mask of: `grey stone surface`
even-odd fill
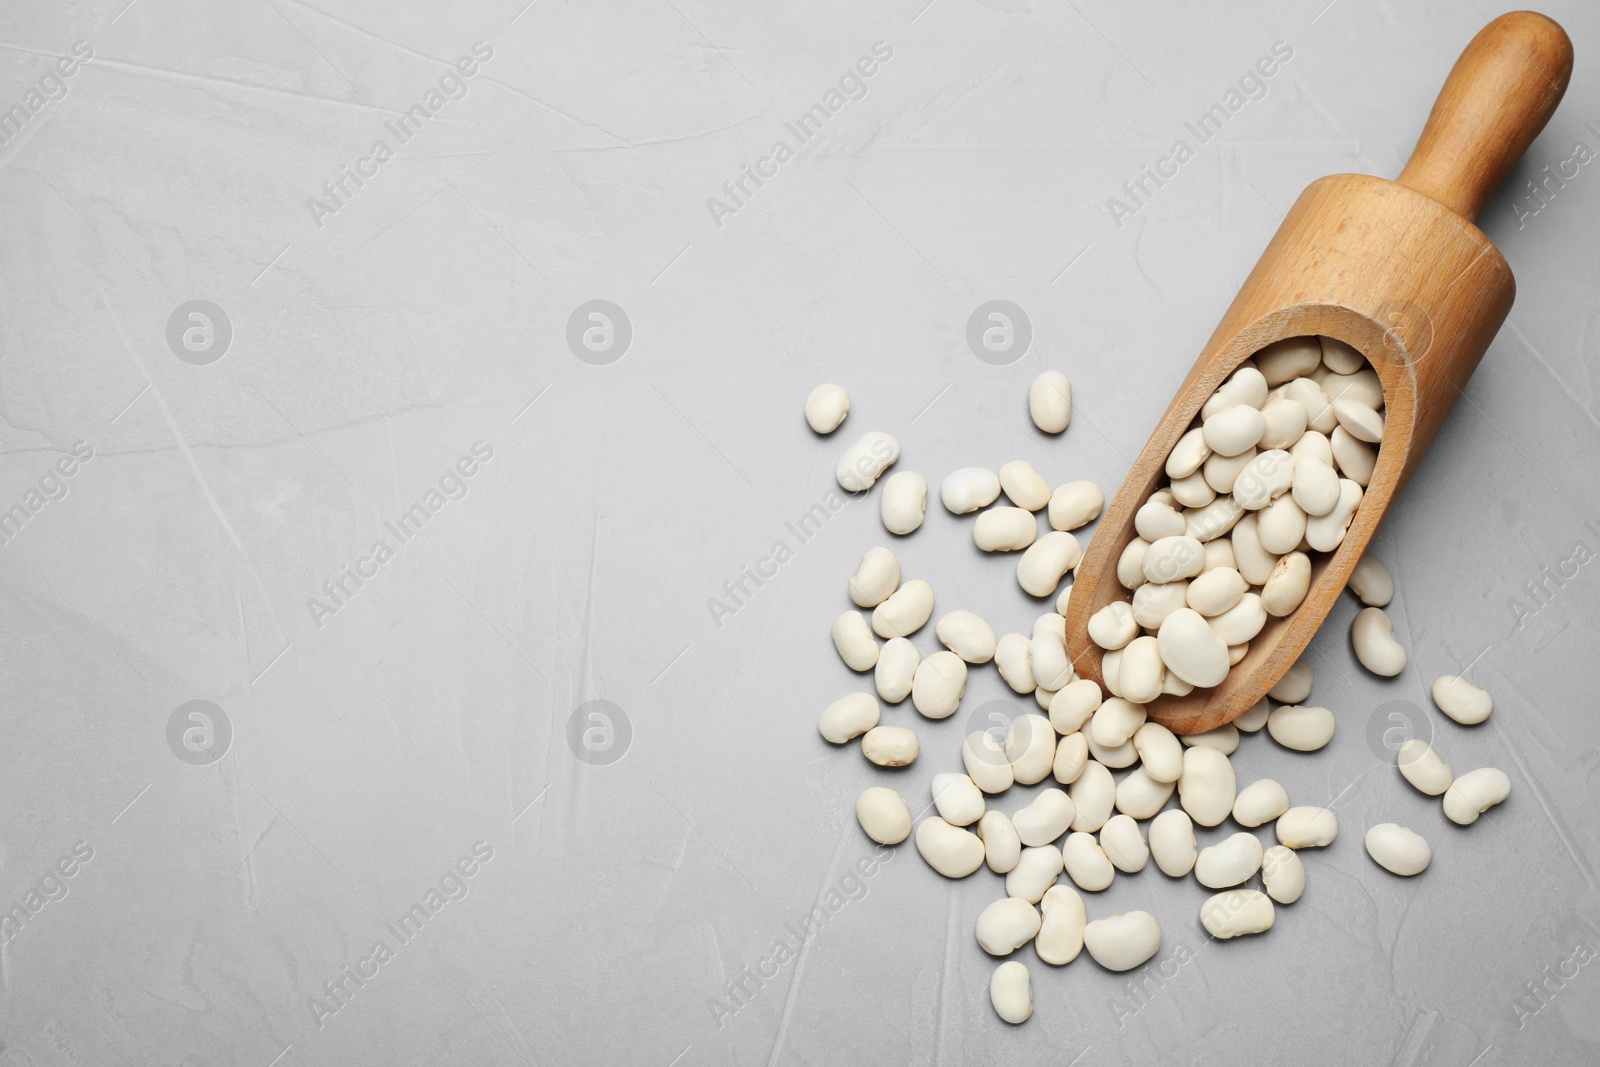
[[[1242,780],[1276,776],[1297,803],[1336,803],[1344,833],[1307,857],[1309,889],[1266,937],[1207,945],[1197,886],[1148,871],[1088,900],[1091,917],[1142,907],[1161,917],[1167,942],[1148,970],[1117,977],[1084,958],[1058,971],[1032,956],[1035,1018],[1017,1029],[995,1018],[972,924],[1000,880],[943,881],[906,845],[878,862],[852,816],[858,791],[886,781],[921,808],[975,710],[1008,696],[992,669],[976,670],[956,718],[927,724],[905,704],[884,717],[919,729],[923,757],[890,773],[817,737],[820,707],[858,686],[826,639],[860,552],[885,541],[874,496],[829,509],[837,453],[867,429],[889,430],[932,485],[956,467],[1030,457],[1052,482],[1087,477],[1112,490],[1298,190],[1326,172],[1398,173],[1453,58],[1493,10],[1468,2],[1159,3],[627,4],[105,0],[84,4],[11,3],[0,15],[0,106],[24,108],[0,149],[0,506],[28,509],[0,545],[4,744],[0,746],[0,900],[13,917],[0,952],[0,1064],[962,1064],[1012,1055],[1059,1063],[1592,1064],[1600,1039],[1596,688],[1600,598],[1595,336],[1600,175],[1568,159],[1600,147],[1600,9],[1579,0],[1551,3],[1579,51],[1568,100],[1481,220],[1518,273],[1518,305],[1375,545],[1400,585],[1392,613],[1412,666],[1389,682],[1362,672],[1344,635],[1356,606],[1341,602],[1312,651],[1318,702],[1340,717],[1331,748],[1306,757],[1256,736],[1234,758]],[[895,545],[909,574],[1010,631],[1042,611],[937,503],[922,530]],[[1389,767],[1384,732],[1428,729],[1454,768],[1504,767],[1512,798],[1468,830],[1452,826]],[[1381,820],[1412,825],[1434,843],[1432,869],[1400,881],[1364,856],[1361,832]],[[968,317],[991,299],[1025,309],[1032,340],[1006,365],[968,350]],[[1487,725],[1462,729],[1431,710],[1427,684],[1468,665],[1498,704]],[[1059,440],[1028,424],[1024,390],[1045,366],[1073,376],[1077,416]],[[1184,127],[1226,96],[1279,41],[1293,52],[1206,144]],[[850,389],[854,409],[836,438],[817,439],[800,419],[806,392],[829,379]],[[1107,205],[1182,138],[1194,152],[1143,204]],[[709,605],[781,543],[783,560],[728,613]],[[837,106],[804,145],[790,125],[817,104]],[[1570,175],[1545,204],[1526,187],[1547,166]],[[840,908],[804,938],[801,919],[832,892]],[[802,540],[791,524],[820,502],[828,518]],[[714,1009],[742,981],[736,1013]]]

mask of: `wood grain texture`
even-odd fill
[[[1558,25],[1541,15],[1519,12],[1499,17],[1478,34],[1455,66],[1401,183],[1363,175],[1335,175],[1315,181],[1297,200],[1206,345],[1106,512],[1080,565],[1067,616],[1067,645],[1077,672],[1102,684],[1100,649],[1087,637],[1087,619],[1108,602],[1131,596],[1115,578],[1116,561],[1133,536],[1133,513],[1163,481],[1165,459],[1207,398],[1245,359],[1272,342],[1297,335],[1327,335],[1349,343],[1368,358],[1384,385],[1387,422],[1371,484],[1337,552],[1315,554],[1310,592],[1295,614],[1269,622],[1220,686],[1180,697],[1164,696],[1146,706],[1149,717],[1180,733],[1200,732],[1231,721],[1257,703],[1299,657],[1324,620],[1362,554],[1510,310],[1515,280],[1501,253],[1469,219],[1554,111],[1571,68],[1571,46]]]

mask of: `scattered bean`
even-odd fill
[[[824,709],[819,722],[819,731],[826,740],[834,744],[843,744],[867,732],[878,725],[881,711],[878,701],[867,693],[853,693],[830,704]]]
[[[856,802],[856,813],[859,824],[871,839],[881,844],[895,845],[905,840],[911,833],[911,815],[904,799],[892,789],[878,786],[868,788],[860,794]]]
[[[1394,874],[1405,877],[1415,876],[1427,868],[1431,862],[1431,848],[1423,837],[1410,829],[1393,823],[1381,823],[1369,828],[1364,839],[1366,851],[1380,866]]]
[[[1433,683],[1431,691],[1434,702],[1445,714],[1458,723],[1465,725],[1476,725],[1486,720],[1492,712],[1492,699],[1487,692],[1463,678],[1455,676],[1442,676]]]
[[[849,396],[842,387],[832,384],[824,384],[816,387],[809,395],[805,404],[805,419],[812,430],[821,435],[831,434],[847,417],[850,406]]]

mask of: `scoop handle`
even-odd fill
[[[1449,74],[1408,163],[1398,177],[1398,182],[1451,208],[1469,221],[1476,217],[1490,193],[1504,180],[1556,109],[1566,89],[1573,64],[1573,46],[1559,23],[1531,10],[1503,14],[1485,25],[1466,47]]]

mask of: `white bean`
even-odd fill
[[[1270,713],[1267,726],[1268,733],[1281,745],[1294,751],[1309,752],[1318,750],[1326,746],[1334,735],[1336,724],[1335,716],[1329,709],[1311,706],[1284,705]]]
[[[1199,469],[1212,451],[1205,441],[1202,427],[1195,427],[1186,432],[1179,440],[1169,454],[1164,466],[1165,472],[1172,479],[1187,477]]]
[[[1288,809],[1275,823],[1275,834],[1280,844],[1292,849],[1324,847],[1336,838],[1338,831],[1337,817],[1330,809],[1312,806],[1301,806]]]
[[[1270,449],[1256,454],[1236,477],[1231,490],[1232,498],[1239,507],[1251,511],[1261,511],[1291,488],[1295,474],[1296,462],[1290,453],[1281,449]]]
[[[1139,625],[1129,604],[1123,601],[1111,601],[1091,615],[1087,625],[1088,636],[1100,648],[1110,650],[1122,649],[1138,635]]]
[[[1121,692],[1117,681],[1122,654],[1122,650],[1106,651],[1102,657],[1101,665],[1102,681],[1105,691],[1114,696],[1120,696]]]
[[[1326,515],[1336,507],[1340,499],[1339,477],[1331,465],[1315,457],[1295,461],[1291,489],[1293,500],[1309,517],[1318,517]]]
[[[1359,662],[1369,671],[1382,677],[1391,677],[1400,673],[1407,664],[1407,653],[1394,637],[1392,622],[1382,608],[1366,607],[1356,614],[1351,626],[1351,642]]]
[[[1495,768],[1481,768],[1456,777],[1444,794],[1443,809],[1446,816],[1459,825],[1469,825],[1476,821],[1481,813],[1504,801],[1509,794],[1510,782],[1504,772]]]
[[[1035,950],[1043,962],[1055,966],[1065,965],[1078,957],[1082,949],[1084,932],[1087,922],[1086,909],[1082,898],[1073,887],[1065,885],[1053,885],[1042,897],[1040,905],[1043,916],[1041,927],[1034,940]]]
[[[1283,786],[1274,779],[1264,778],[1253,782],[1238,793],[1232,809],[1233,818],[1239,825],[1249,828],[1254,828],[1275,820],[1289,809],[1289,798]]]
[[[903,841],[910,835],[912,826],[911,817],[907,803],[897,792],[890,788],[878,786],[868,788],[859,795],[855,807],[857,819],[862,828],[872,840],[882,844],[895,845]]]
[[[915,669],[911,694],[914,706],[924,717],[935,720],[947,718],[957,710],[967,682],[967,664],[951,651],[938,651],[920,662]]]
[[[1080,729],[1095,711],[1102,705],[1102,696],[1098,686],[1092,679],[1076,679],[1062,688],[1052,699],[1049,710],[1049,719],[1056,732],[1064,737]]]
[[[1385,607],[1391,602],[1394,592],[1394,581],[1388,569],[1379,558],[1368,552],[1359,559],[1352,570],[1347,586],[1363,604],[1368,606]]]
[[[1311,572],[1311,561],[1304,552],[1294,551],[1281,557],[1262,589],[1260,595],[1262,606],[1268,615],[1281,618],[1292,614],[1300,605],[1309,591]]]
[[[1256,366],[1246,363],[1237,368],[1226,382],[1215,390],[1202,406],[1200,416],[1202,420],[1236,405],[1246,405],[1258,409],[1262,407],[1268,395],[1268,382]]]
[[[1264,851],[1262,865],[1262,881],[1268,895],[1280,904],[1292,904],[1300,898],[1304,891],[1306,878],[1304,865],[1294,850],[1283,845],[1274,845]]]
[[[879,766],[892,767],[908,766],[918,757],[920,747],[916,734],[906,727],[878,725],[862,735],[861,745],[863,753],[869,761]]]
[[[805,403],[805,418],[811,429],[817,433],[825,435],[832,433],[845,420],[850,408],[850,398],[843,388],[834,384],[824,384],[816,387],[809,395]]]
[[[1214,633],[1229,646],[1245,644],[1259,634],[1266,622],[1267,616],[1259,595],[1254,593],[1246,593],[1235,607],[1206,621]]]
[[[989,506],[998,498],[1001,488],[998,476],[986,468],[971,467],[959,469],[947,476],[941,485],[941,501],[947,510],[956,515],[967,514]]]
[[[839,460],[836,469],[836,478],[840,486],[848,492],[858,492],[870,489],[885,470],[899,458],[900,446],[894,437],[879,430],[865,434],[846,450]]]
[[[1205,506],[1186,513],[1184,533],[1203,544],[1207,544],[1229,533],[1245,513],[1232,496],[1219,496]]]
[[[1256,352],[1253,357],[1268,386],[1275,387],[1310,373],[1322,360],[1322,349],[1316,336],[1300,336],[1280,340]]]
[[[1057,743],[1052,769],[1052,774],[1056,781],[1064,785],[1071,785],[1079,778],[1088,761],[1088,750],[1087,737],[1079,731],[1061,737]]]
[[[991,956],[1007,956],[1037,936],[1041,925],[1041,915],[1033,904],[1019,898],[1005,897],[988,905],[980,914],[976,923],[976,938],[983,950]]]
[[[1341,426],[1334,429],[1330,438],[1330,446],[1335,463],[1343,477],[1363,487],[1369,484],[1377,462],[1377,450],[1372,444],[1358,440]]]
[[[1114,748],[1128,741],[1146,723],[1146,712],[1143,706],[1121,698],[1113,697],[1103,702],[1092,718],[1087,729],[1091,741],[1108,748]]]
[[[1389,872],[1404,877],[1416,876],[1431,864],[1431,848],[1423,837],[1412,830],[1394,823],[1381,823],[1369,828],[1364,839],[1365,848],[1371,858]]]
[[[1382,415],[1368,406],[1355,400],[1346,398],[1335,400],[1333,406],[1340,427],[1358,440],[1373,444],[1381,442],[1383,436],[1385,421]]]
[[[1130,701],[1142,704],[1155,700],[1161,693],[1165,670],[1162,653],[1156,637],[1142,636],[1132,641],[1123,651],[1118,677],[1120,694]],[[1097,743],[1096,737],[1090,735],[1091,744]]]
[[[1209,455],[1201,469],[1204,479],[1211,488],[1220,495],[1230,495],[1240,477],[1258,455],[1257,448],[1252,447],[1235,456],[1227,457],[1217,454]]]
[[[1397,765],[1401,775],[1415,788],[1427,796],[1439,796],[1448,790],[1453,781],[1453,774],[1448,765],[1427,742],[1414,737],[1402,744],[1397,754]]]
[[[1279,496],[1258,513],[1256,533],[1263,549],[1276,555],[1280,555],[1296,549],[1307,530],[1308,518],[1289,493]]]
[[[1005,753],[1011,764],[1016,784],[1031,785],[1042,781],[1050,775],[1054,758],[1056,734],[1044,715],[1030,713],[1017,716],[1011,722],[1006,735]]]
[[[1126,814],[1118,814],[1112,816],[1101,829],[1098,843],[1102,851],[1116,869],[1125,873],[1138,873],[1147,865],[1150,853],[1138,824],[1132,817]]]
[[[1080,480],[1064,484],[1056,488],[1050,498],[1047,515],[1050,526],[1056,530],[1071,531],[1078,529],[1099,517],[1104,507],[1104,496],[1102,490],[1093,482]]]
[[[901,572],[899,562],[892,551],[883,547],[876,547],[868,551],[863,557],[849,582],[849,591],[852,601],[860,607],[868,608],[876,607],[896,591],[900,584]]]
[[[1320,341],[1322,363],[1335,373],[1346,375],[1351,374],[1366,366],[1366,361],[1360,352],[1346,342],[1327,336],[1321,336]]]
[[[1252,889],[1234,889],[1211,896],[1203,904],[1201,910],[1202,925],[1214,937],[1220,940],[1262,933],[1271,929],[1275,918],[1275,911],[1272,901],[1267,895]]]
[[[984,793],[997,794],[1008,790],[1014,783],[1014,773],[1004,753],[1003,741],[988,731],[973,731],[964,742],[962,752],[963,765],[967,773]]]
[[[1202,429],[1204,442],[1213,454],[1231,457],[1257,445],[1265,431],[1264,417],[1259,409],[1244,404],[1240,404],[1220,411],[1204,419]]]
[[[907,638],[895,637],[886,642],[881,650],[874,671],[875,687],[880,698],[886,703],[897,704],[910,695],[917,667],[921,661],[920,653]]]
[[[1183,750],[1176,736],[1164,725],[1154,722],[1144,722],[1133,735],[1133,742],[1142,762],[1143,769],[1154,782],[1176,783],[1182,774]]]
[[[1078,777],[1069,787],[1068,794],[1074,805],[1075,813],[1070,825],[1071,830],[1091,833],[1098,831],[1112,814],[1114,808],[1116,784],[1110,772],[1104,765],[1092,760],[1087,763]]]
[[[1015,460],[1005,463],[999,470],[998,477],[1003,492],[1015,506],[1029,512],[1037,512],[1047,507],[1052,494],[1051,487],[1029,461]]]
[[[1197,824],[1208,827],[1219,825],[1230,814],[1236,795],[1236,777],[1228,757],[1216,750],[1204,746],[1185,749],[1183,760],[1183,769],[1178,782],[1178,792],[1181,806]]]
[[[1335,463],[1330,441],[1327,435],[1308,429],[1289,449],[1297,464],[1306,459],[1315,459],[1330,467]]]
[[[1073,669],[1065,648],[1065,618],[1052,612],[1041,616],[1035,622],[1030,643],[1030,664],[1037,686],[1035,695],[1041,702],[1041,707],[1047,710],[1052,696],[1074,678]]]
[[[1216,686],[1226,677],[1228,670],[1227,644],[1236,642],[1226,641],[1214,628],[1216,620],[1209,620],[1191,608],[1180,608],[1167,616],[1160,626],[1157,639],[1160,659],[1170,671],[1189,684],[1198,687]],[[1218,618],[1224,618],[1238,610],[1237,606]]]
[[[969,611],[957,610],[944,614],[937,623],[935,632],[939,641],[969,664],[981,664],[991,661],[995,654],[997,639],[994,630],[981,617]]]
[[[1313,684],[1313,673],[1311,668],[1302,661],[1297,661],[1284,674],[1276,684],[1268,691],[1268,696],[1273,700],[1289,704],[1299,703],[1308,698],[1311,693]]]
[[[1434,702],[1445,714],[1458,723],[1465,725],[1476,725],[1486,720],[1492,712],[1492,698],[1487,692],[1464,678],[1449,675],[1437,678],[1430,689]]]
[[[1306,521],[1304,535],[1310,547],[1319,551],[1330,552],[1336,549],[1342,542],[1351,520],[1363,497],[1362,487],[1351,479],[1343,478],[1339,481],[1340,493],[1339,502],[1326,515],[1310,518]]]
[[[907,637],[925,625],[931,616],[934,606],[934,593],[929,583],[919,578],[904,583],[873,610],[872,627],[875,633],[884,638]]]
[[[1234,567],[1219,567],[1204,572],[1189,582],[1185,597],[1186,605],[1203,616],[1215,616],[1227,611],[1236,605],[1248,589],[1248,584]]]
[[[1142,538],[1136,537],[1127,544],[1119,555],[1116,570],[1119,583],[1129,590],[1134,590],[1146,582],[1143,568],[1151,544]]]
[[[1015,869],[1020,859],[1022,846],[1010,818],[1001,812],[991,810],[985,812],[977,823],[976,832],[983,844],[985,862],[995,874],[1007,874]]]
[[[1239,732],[1233,724],[1227,723],[1207,731],[1182,735],[1180,741],[1186,747],[1210,747],[1226,756],[1230,756],[1237,750],[1240,740]]]
[[[994,660],[1001,676],[1014,692],[1024,696],[1033,692],[1037,684],[1032,673],[1030,639],[1022,634],[1010,633],[1001,637],[997,644]]]
[[[831,631],[832,640],[841,658],[850,669],[860,672],[871,670],[877,663],[879,656],[879,647],[865,618],[859,611],[845,611],[835,619]]]
[[[1087,923],[1085,931],[1085,945],[1091,956],[1097,963],[1111,971],[1122,972],[1141,966],[1155,955],[1162,943],[1162,934],[1158,923],[1154,916],[1144,911],[1132,911]]]
[[[1130,767],[1137,763],[1139,758],[1136,750],[1130,741],[1117,746],[1108,747],[1099,745],[1086,730],[1084,734],[1089,752],[1093,760],[1110,769],[1122,769]]]
[[[1004,1021],[1011,1024],[1021,1024],[1031,1017],[1033,1010],[1030,975],[1025,965],[1017,961],[1006,961],[999,965],[991,977],[990,986],[991,1003],[998,1016]]]
[[[879,724],[881,712],[880,704],[869,693],[852,693],[828,705],[821,714],[818,730],[826,740],[834,744],[843,744],[867,732]]]
[[[1170,488],[1176,502],[1187,508],[1195,508],[1202,507],[1212,502],[1217,496],[1216,490],[1209,485],[1200,471],[1185,478],[1172,480]]]
[[[974,542],[979,549],[989,552],[1012,551],[1024,549],[1033,543],[1038,533],[1037,521],[1032,513],[1021,508],[1000,506],[982,512],[974,523],[973,530]]]
[[[1197,881],[1206,888],[1223,889],[1244,883],[1259,870],[1263,854],[1262,845],[1252,833],[1238,832],[1220,842],[1200,850],[1194,870]]]
[[[1293,399],[1280,395],[1268,401],[1262,408],[1265,427],[1259,447],[1263,449],[1286,449],[1299,440],[1306,430],[1308,418],[1305,408]]]
[[[1298,402],[1306,409],[1308,417],[1308,428],[1324,434],[1330,433],[1337,425],[1337,418],[1327,395],[1316,381],[1307,377],[1301,377],[1286,384],[1284,395]]]
[[[1006,874],[1006,895],[1026,900],[1031,903],[1038,903],[1064,870],[1062,851],[1052,845],[1022,848],[1016,867]]]
[[[1053,596],[1062,579],[1082,559],[1083,551],[1073,533],[1053,530],[1038,538],[1020,557],[1016,572],[1019,585],[1030,595],[1041,598]]]
[[[1136,625],[1153,631],[1158,630],[1162,622],[1174,611],[1185,606],[1190,583],[1187,579],[1173,582],[1141,585],[1134,592],[1132,600],[1132,618]],[[1129,637],[1137,636],[1137,628]]]
[[[915,836],[916,847],[928,865],[941,874],[950,878],[964,878],[975,872],[984,861],[984,845],[977,835],[966,829],[953,826],[937,815],[926,819],[917,826]]]
[[[935,807],[941,818],[955,826],[969,826],[979,821],[985,812],[985,801],[982,793],[968,775],[953,772],[935,774],[932,785],[932,795]]]
[[[912,471],[899,471],[885,481],[880,506],[881,520],[889,532],[899,535],[907,535],[918,529],[924,521],[928,491],[926,479],[920,474]]]
[[[1237,730],[1249,733],[1255,733],[1264,728],[1270,713],[1270,706],[1266,698],[1262,698],[1248,710],[1236,718],[1232,724]]]
[[[1203,545],[1198,539],[1185,535],[1163,537],[1150,545],[1141,562],[1145,581],[1160,583],[1192,578],[1198,575],[1204,567],[1205,555]]]
[[[1176,782],[1158,782],[1150,776],[1145,766],[1136,767],[1117,784],[1115,798],[1116,810],[1135,819],[1148,819],[1159,813],[1175,790]]]
[[[1154,541],[1165,536],[1174,536],[1184,534],[1186,527],[1185,519],[1174,507],[1163,501],[1152,498],[1139,508],[1135,514],[1134,524],[1137,534],[1147,540]]]
[[[1149,831],[1149,845],[1154,859],[1159,869],[1169,877],[1183,877],[1188,875],[1197,861],[1197,843],[1192,821],[1186,812],[1179,809],[1169,809],[1158,814],[1152,822]]]
[[[1030,385],[1028,397],[1030,416],[1035,425],[1042,431],[1049,434],[1062,433],[1070,424],[1072,413],[1072,397],[1070,381],[1065,373],[1053,369],[1039,374]]]
[[[1259,517],[1255,514],[1242,516],[1231,532],[1231,543],[1239,572],[1251,585],[1260,586],[1267,581],[1280,554],[1269,552],[1262,547],[1259,535]]]
[[[1023,846],[1034,847],[1052,844],[1066,833],[1075,813],[1073,804],[1067,793],[1053,786],[1040,791],[1031,803],[1013,813],[1012,820]]]
[[[1074,832],[1068,836],[1061,850],[1065,872],[1078,888],[1088,892],[1099,892],[1109,887],[1115,877],[1116,869],[1093,835],[1087,832]]]
[[[1345,399],[1355,400],[1375,410],[1382,410],[1385,405],[1381,381],[1371,367],[1363,367],[1351,373],[1332,373],[1324,377],[1320,384],[1330,401]]]

